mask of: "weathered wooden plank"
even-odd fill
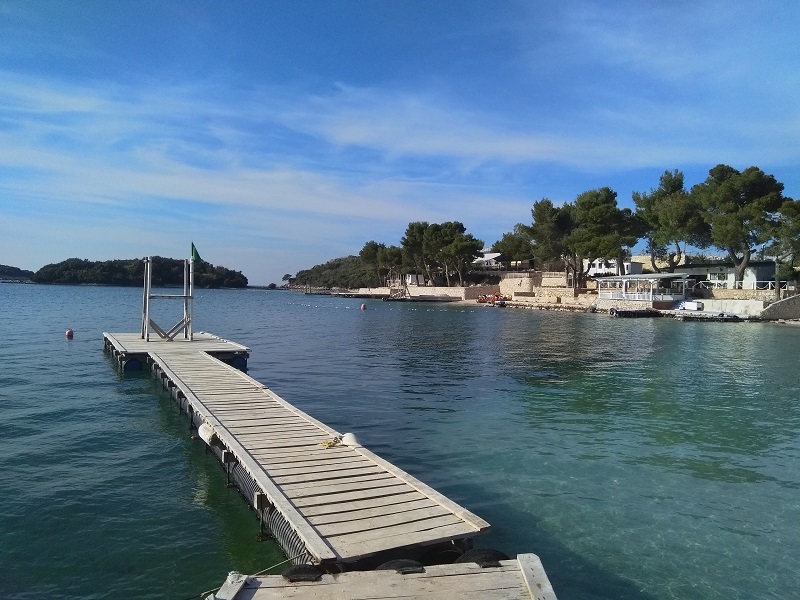
[[[263,429],[244,426],[235,426],[229,427],[229,430],[235,433],[241,440],[254,441],[262,439],[269,440],[276,443],[286,440],[304,438],[308,441],[320,445],[329,438],[325,435],[317,430],[309,430],[308,428],[297,425],[287,424],[288,430],[283,430],[280,428]]]
[[[367,556],[381,551],[388,548],[399,548],[418,545],[428,545],[473,536],[474,530],[462,521],[455,524],[443,526],[425,530],[411,531],[404,530],[396,534],[368,540],[360,539],[354,542],[346,536],[340,536],[336,538],[330,538],[329,541],[341,556]]]
[[[268,396],[263,391],[253,392],[252,396],[227,397],[224,395],[211,394],[207,399],[210,405],[223,408],[228,407],[262,406],[266,408],[281,408]]]
[[[323,495],[328,496],[337,493],[364,490],[372,490],[397,484],[396,479],[384,472],[358,477],[350,477],[321,482],[310,482],[291,484],[281,484],[281,488],[289,498],[308,497]]]
[[[534,600],[557,600],[555,593],[551,585],[538,556],[534,554],[522,554],[517,556],[517,560],[522,577],[530,596]]]
[[[285,415],[282,411],[267,409],[256,406],[251,407],[245,406],[211,406],[207,408],[217,414],[224,416],[226,420],[267,419],[274,421]]]
[[[226,413],[226,423],[230,426],[255,427],[272,428],[277,428],[275,418],[277,412],[271,414],[267,411],[260,411],[256,412],[252,411],[244,412],[240,412]],[[318,431],[318,429],[312,425],[306,423],[302,423],[303,429],[313,429]],[[221,414],[221,412],[216,410],[213,412]]]
[[[379,505],[374,507],[357,510],[352,510],[342,511],[325,514],[314,515],[305,510],[304,513],[315,526],[352,521],[402,513],[422,508],[429,508],[438,507],[440,506],[429,499],[423,497],[416,499],[400,503]]]
[[[389,486],[354,491],[313,496],[301,496],[290,499],[297,508],[330,504],[338,504],[353,500],[362,500],[387,496],[395,494],[406,493],[409,488],[403,484],[397,484]]]
[[[316,582],[287,583],[281,576],[264,576],[253,578],[241,593],[252,600],[316,600],[323,598],[341,600],[452,600],[456,598],[468,600],[532,600],[524,583],[515,561],[502,561],[500,568],[483,569],[473,563],[428,566],[422,573],[400,574],[393,571],[355,571],[334,575],[324,575]]]
[[[366,542],[391,536],[405,536],[420,531],[425,531],[442,527],[453,526],[463,526],[463,520],[448,512],[447,514],[440,514],[420,520],[377,528],[370,528],[348,532],[326,534],[326,538],[336,543],[338,542],[334,538],[341,537],[345,539],[347,543],[355,543]],[[322,526],[323,529],[335,529],[335,526]],[[402,543],[398,546],[406,545]]]
[[[229,409],[209,408],[216,415],[217,415],[227,423],[234,425],[245,422],[249,419],[266,419],[268,422],[264,424],[264,428],[281,428],[291,426],[293,422],[298,426],[309,427],[307,424],[297,421],[291,421],[285,418],[285,415],[277,412],[254,411],[246,409]]]
[[[276,460],[283,460],[293,458],[304,460],[311,460],[318,457],[353,456],[354,454],[350,452],[345,448],[326,448],[320,445],[303,449],[289,448],[256,447],[251,444],[249,448],[253,456],[265,461]]]
[[[272,471],[270,473],[271,477],[283,487],[295,484],[303,484],[307,483],[320,484],[324,484],[332,480],[340,480],[345,479],[349,481],[355,478],[365,478],[368,476],[376,475],[387,476],[386,471],[374,465],[365,466],[361,465],[355,465],[350,468],[339,468],[335,470],[328,468],[319,469],[294,473],[279,474]]]
[[[271,418],[277,416],[289,417],[301,422],[302,420],[295,416],[288,413],[280,407],[253,401],[249,401],[246,403],[217,403],[209,402],[209,409],[234,417],[238,414],[246,415],[246,418]]]
[[[369,466],[375,465],[359,456],[345,456],[338,458],[333,458],[321,457],[313,461],[303,460],[286,463],[274,462],[266,463],[260,460],[265,466],[269,466],[269,471],[271,475],[276,476],[317,472],[322,472],[334,468],[338,468],[345,469]]]
[[[294,431],[281,431],[277,430],[269,431],[265,431],[259,428],[254,429],[247,427],[235,426],[237,427],[228,427],[229,431],[235,432],[238,438],[242,440],[259,440],[264,439],[276,443],[288,440],[293,440],[311,442],[318,444],[326,440],[328,436],[316,430],[308,430],[298,429]]]
[[[298,599],[303,598],[325,598],[366,600],[383,599],[437,599],[454,600],[472,592],[471,598],[484,598],[491,600],[514,598],[529,599],[518,572],[511,568],[497,568],[477,570],[477,565],[469,565],[469,570],[460,565],[445,565],[451,568],[441,573],[437,567],[427,567],[424,573],[402,575],[390,570],[382,575],[380,571],[364,572],[352,572],[336,576],[325,575],[320,581],[293,585],[277,581],[270,585],[259,585],[259,590],[253,598],[257,600],[264,598]],[[280,596],[262,596],[268,591],[282,592]]]
[[[418,480],[389,462],[381,458],[365,448],[360,447],[356,450],[366,457],[372,460],[400,479],[427,496],[446,507],[465,521],[471,524],[478,531],[482,532],[487,531],[490,527],[487,522],[454,502],[429,486]]]
[[[270,397],[265,394],[263,390],[253,391],[251,396],[243,395],[231,397],[227,397],[224,393],[219,393],[209,394],[208,403],[216,406],[231,406],[252,405],[259,404],[268,407],[279,408]]]
[[[270,417],[269,422],[263,426],[264,431],[270,431],[277,432],[284,431],[288,428],[301,429],[307,431],[313,431],[325,437],[330,437],[327,433],[309,424],[302,421],[291,415],[281,415],[277,414]]]
[[[262,414],[260,417],[246,416],[239,413],[227,413],[214,411],[218,414],[224,416],[226,422],[232,427],[237,427],[245,429],[256,427],[261,431],[277,433],[293,430],[311,431],[330,437],[328,432],[322,431],[317,428],[290,415],[275,414],[266,416]]]
[[[246,441],[247,446],[255,449],[262,448],[298,448],[296,449],[305,448],[312,449],[320,445],[315,441],[308,442],[298,441],[294,441],[290,439],[282,440],[271,440],[265,436],[262,438],[258,438],[254,437],[243,441]],[[322,436],[318,439],[323,439]]]
[[[235,406],[216,405],[207,407],[216,414],[224,415],[226,419],[269,419],[273,420],[278,418],[287,416],[283,411],[274,409],[267,407],[261,407],[256,405],[250,406],[243,405]]]
[[[377,514],[369,517],[325,524],[313,521],[318,532],[324,536],[329,537],[373,531],[379,532],[388,530],[393,527],[403,526],[405,530],[414,529],[418,526],[424,526],[435,519],[442,517],[449,517],[442,524],[453,524],[462,521],[439,505],[434,505],[401,512]]]
[[[354,500],[337,503],[332,503],[303,507],[303,514],[313,521],[316,516],[329,516],[334,519],[340,519],[340,515],[344,515],[349,512],[363,509],[367,510],[374,508],[390,510],[394,506],[400,506],[417,502],[434,502],[416,491],[401,491],[394,494],[358,500]]]
[[[327,436],[313,432],[285,432],[281,433],[277,432],[244,430],[238,429],[230,429],[228,430],[234,432],[239,439],[246,444],[253,442],[255,445],[263,440],[277,448],[279,444],[283,444],[287,442],[297,442],[293,445],[301,444],[314,444],[318,445],[326,440]]]

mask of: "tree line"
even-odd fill
[[[793,269],[800,245],[800,202],[783,195],[784,185],[755,166],[739,171],[727,165],[720,164],[711,169],[706,179],[687,190],[682,171],[666,170],[653,190],[631,194],[635,209],[618,207],[616,192],[607,186],[586,191],[559,207],[546,197],[532,204],[530,224],[518,223],[490,248],[509,261],[535,260],[540,266],[555,265],[564,268],[575,286],[583,288],[587,275],[584,265],[599,259],[616,261],[620,264],[631,255],[633,246],[644,240],[652,272],[672,271],[686,260],[688,250],[717,249],[734,265],[736,281],[741,281],[754,253],[773,257],[782,265],[779,274],[782,279],[795,279],[797,274]],[[443,223],[411,222],[398,245],[387,245],[373,240],[366,243],[357,256],[336,259],[283,278],[295,284],[323,287],[374,287],[396,279],[403,273],[422,273],[428,281],[441,277],[448,286],[457,281],[462,286],[476,258],[482,256],[483,242],[468,233],[461,222]]]
[[[560,206],[545,198],[532,204],[532,225],[519,223],[491,248],[512,261],[534,257],[543,262],[562,260],[577,287],[582,287],[586,276],[583,265],[598,259],[615,260],[620,265],[640,240],[645,240],[653,272],[674,272],[689,248],[720,250],[734,266],[736,281],[740,281],[755,252],[770,256],[783,263],[782,278],[794,278],[794,258],[800,248],[800,202],[783,196],[784,185],[755,166],[739,171],[727,165],[720,164],[710,170],[707,178],[687,191],[683,173],[677,170],[663,172],[657,187],[647,192],[634,192],[632,196],[635,210],[618,208],[616,192],[607,187],[583,192],[573,201]]]
[[[31,276],[31,280],[37,283],[58,284],[82,284],[132,286],[142,286],[144,274],[144,262],[140,259],[129,259],[102,261],[92,261],[76,258],[71,258],[64,261],[44,266]],[[241,272],[235,271],[200,260],[195,262],[194,271],[194,286],[201,288],[245,288],[249,281]],[[175,286],[183,286],[184,260],[165,258],[157,256],[152,258],[151,282],[154,287]]]
[[[482,255],[483,242],[467,232],[465,226],[459,222],[431,223],[419,221],[410,223],[399,245],[387,245],[373,240],[366,242],[357,256],[335,259],[325,264],[301,271],[291,280],[294,285],[308,285],[316,287],[340,287],[347,288],[384,286],[387,280],[396,281],[401,274],[411,272],[423,274],[428,282],[440,278],[448,287],[456,281],[463,286],[467,275],[471,271],[474,260]]]

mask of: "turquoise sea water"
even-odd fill
[[[195,295],[195,327],[251,346],[250,374],[289,401],[341,431],[353,431],[365,445],[491,522],[493,530],[475,543],[512,553],[533,552],[540,556],[560,599],[758,599],[798,597],[800,542],[800,384],[798,378],[799,328],[766,324],[683,323],[665,319],[611,319],[606,316],[440,305],[367,302],[367,311],[357,310],[362,301],[279,292],[202,290]],[[148,374],[121,376],[102,352],[102,331],[138,331],[141,306],[141,289],[2,285],[0,289],[0,418],[4,442],[0,458],[0,591],[5,598],[187,598],[221,584],[229,570],[256,572],[282,559],[274,544],[256,541],[257,522],[236,490],[226,489],[223,469],[189,435],[187,422]],[[163,322],[170,326],[179,316],[165,306]],[[66,327],[76,330],[72,342],[63,338]]]

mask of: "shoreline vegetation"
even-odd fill
[[[742,171],[721,163],[709,170],[708,178],[687,189],[681,170],[664,171],[655,189],[632,193],[633,209],[618,207],[616,191],[606,187],[584,191],[572,201],[557,205],[545,197],[532,204],[530,224],[518,223],[488,249],[458,221],[440,223],[410,222],[398,246],[371,241],[365,243],[358,255],[334,259],[282,278],[286,283],[325,288],[347,288],[376,287],[408,275],[432,286],[471,285],[488,282],[476,280],[475,264],[502,263],[507,266],[564,272],[575,288],[583,288],[590,275],[586,265],[601,260],[621,265],[632,256],[634,247],[642,241],[652,273],[671,272],[695,257],[706,263],[705,251],[734,266],[736,281],[740,283],[749,264],[756,258],[774,260],[779,280],[799,280],[800,273],[795,267],[800,246],[800,201],[783,196],[784,185],[754,165]],[[689,250],[701,256],[689,257]]]

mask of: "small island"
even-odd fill
[[[92,261],[76,258],[71,258],[61,262],[46,265],[34,273],[27,271],[29,279],[32,283],[50,284],[133,286],[141,286],[144,274],[144,264],[142,259],[128,259],[101,261]],[[195,286],[199,288],[246,288],[249,280],[241,272],[208,263],[198,259],[195,263]],[[183,286],[183,260],[154,256],[152,260],[152,284],[157,287]]]

